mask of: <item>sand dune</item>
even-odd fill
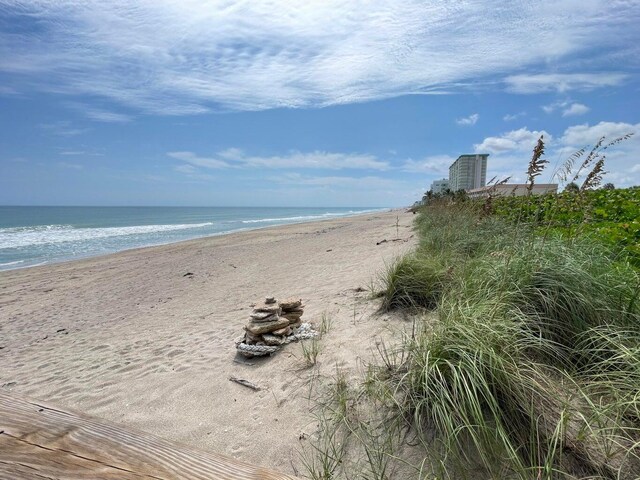
[[[331,375],[338,365],[355,375],[362,359],[370,360],[375,339],[389,336],[392,329],[403,326],[401,319],[375,313],[376,302],[368,300],[366,290],[385,264],[413,246],[413,241],[376,244],[379,240],[396,238],[396,216],[400,219],[399,237],[410,238],[412,215],[401,212],[389,212],[327,221],[271,228],[119,253],[98,258],[0,273],[0,387],[5,391],[13,391],[202,448],[291,473],[302,471],[298,452],[301,433],[310,434],[317,428],[309,414],[309,377],[314,374]],[[300,344],[291,344],[271,358],[250,361],[253,365],[238,363],[233,343],[247,320],[251,303],[266,296],[300,296],[306,304],[304,320],[319,323],[323,314],[332,317],[333,327],[321,341],[322,348],[317,369],[304,369]],[[227,380],[231,374],[262,386],[257,393]]]

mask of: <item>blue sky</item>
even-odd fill
[[[521,181],[537,138],[544,134],[552,168],[577,149],[594,144],[603,135],[610,139],[632,132],[635,136],[607,151],[606,179],[619,186],[640,185],[640,1],[503,1],[265,1],[126,1],[0,0],[0,204],[20,205],[403,206],[420,198],[433,180],[447,175],[449,164],[462,153],[489,153],[488,177],[509,175]]]

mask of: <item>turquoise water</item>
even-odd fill
[[[179,207],[20,207],[0,206],[0,271],[105,254],[138,247],[156,245],[262,227],[349,216],[379,210],[379,208],[317,208]]]

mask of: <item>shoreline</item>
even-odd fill
[[[158,247],[214,237],[229,235],[249,231],[272,228],[290,225],[294,225],[327,221],[385,212],[401,211],[406,208],[384,208],[369,210],[324,218],[316,218],[309,220],[299,220],[271,225],[240,228],[199,236],[172,241],[135,246],[102,253],[96,253],[42,262],[34,265],[19,266],[11,268],[3,268],[0,264],[0,276],[4,272],[18,270],[78,261],[116,254],[127,251],[134,250]],[[6,263],[5,265],[10,265],[22,261],[22,260]],[[258,223],[266,220],[259,220],[250,222]]]
[[[29,396],[202,449],[294,474],[304,472],[300,456],[317,430],[312,414],[315,380],[332,378],[338,369],[354,379],[364,363],[376,357],[376,341],[391,339],[396,331],[404,328],[404,320],[391,314],[380,314],[366,291],[389,263],[414,246],[411,213],[391,211],[270,227],[131,250],[85,259],[0,272],[0,388],[5,392]],[[268,295],[278,298],[297,296],[306,304],[303,320],[319,325],[323,318],[330,318],[332,327],[319,342],[321,349],[316,366],[306,368],[301,344],[289,344],[272,357],[245,362],[237,356],[233,342],[247,322],[252,303]],[[232,374],[263,387],[255,393],[227,380]],[[400,236],[403,241],[376,244]],[[396,217],[400,219],[398,236],[396,229]]]

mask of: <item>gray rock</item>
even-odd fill
[[[269,333],[280,329],[285,327],[289,325],[289,320],[285,318],[278,318],[278,320],[268,322],[254,323],[249,323],[244,329],[254,335],[261,335],[265,333]]]
[[[245,341],[246,343],[253,342],[253,343],[257,342],[262,341],[262,336],[260,335],[255,335],[248,331],[245,331]]]
[[[295,320],[297,321],[293,321],[288,325],[293,329],[294,329],[298,327],[302,324],[302,320],[300,319]]]
[[[253,307],[254,311],[254,313],[260,312],[264,312],[277,313],[277,314],[281,313],[281,309],[278,305],[277,303],[271,304],[262,303],[258,303]]]
[[[277,320],[279,316],[278,315],[277,313],[263,312],[257,312],[250,315],[250,319],[251,323],[261,323],[266,322],[273,321]],[[266,314],[266,316],[263,315]]]
[[[296,298],[292,297],[293,298],[288,298],[280,301],[279,304],[283,311],[289,311],[298,308],[300,308],[302,304],[302,300],[300,298]]]
[[[291,322],[295,322],[299,321],[302,315],[302,312],[293,312],[289,313],[283,313],[280,318],[285,318],[289,320]]]
[[[283,336],[290,335],[292,331],[290,327],[288,326],[278,330],[272,331],[273,335]]]

